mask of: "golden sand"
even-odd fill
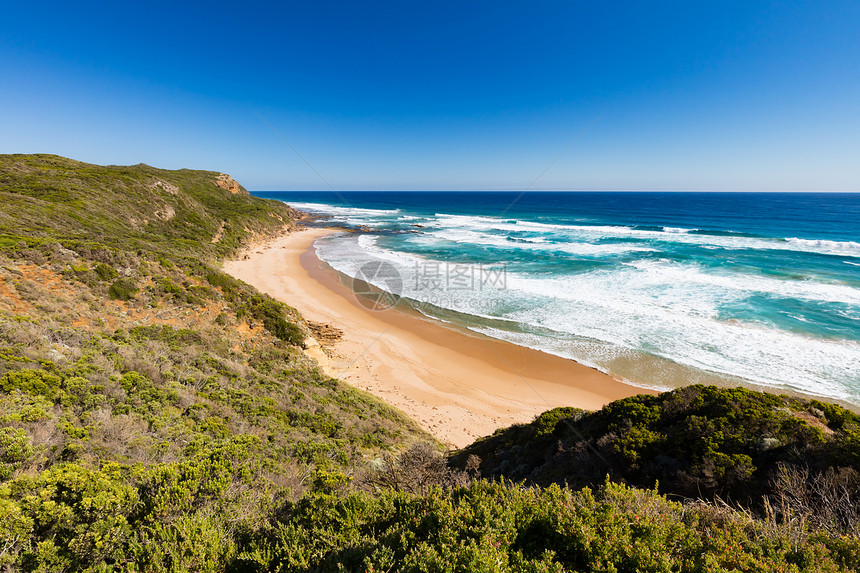
[[[311,339],[308,351],[330,375],[373,394],[406,413],[437,438],[452,447],[459,448],[504,426],[532,421],[537,414],[556,406],[571,406],[594,410],[613,400],[648,391],[622,383],[594,369],[560,357],[449,327],[437,321],[395,310],[371,310],[358,303],[352,292],[340,283],[338,274],[315,256],[313,241],[334,230],[316,228],[293,232],[249,250],[242,258],[224,263],[223,270],[299,310],[306,319],[336,327],[344,332],[341,338],[324,349]]]

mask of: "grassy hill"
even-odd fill
[[[215,172],[90,165],[54,156],[0,155],[0,571],[694,571],[847,571],[860,569],[860,544],[850,508],[856,489],[858,417],[837,407],[748,392],[697,387],[663,395],[622,400],[596,413],[557,408],[529,424],[502,430],[445,460],[436,442],[402,414],[369,395],[326,376],[302,351],[309,327],[293,309],[216,270],[218,261],[245,246],[294,226],[296,213],[282,203],[254,198],[228,176]],[[695,493],[744,499],[755,512],[702,501],[670,502],[665,493],[696,497]],[[813,517],[810,507],[836,509]]]
[[[0,155],[0,245],[12,246],[24,236],[32,246],[47,241],[58,241],[67,245],[107,245],[113,248],[134,251],[161,252],[182,257],[193,256],[210,261],[233,252],[244,243],[290,225],[297,213],[282,203],[254,198],[231,178],[215,172],[184,170],[161,170],[143,164],[134,166],[97,166],[51,155]]]
[[[346,475],[394,447],[429,438],[399,412],[368,395],[327,377],[301,350],[308,328],[296,311],[217,271],[211,263],[247,244],[291,227],[296,213],[282,203],[254,198],[216,172],[168,171],[145,166],[100,167],[53,156],[0,156],[0,481],[0,563],[16,561],[36,569],[48,563],[97,563],[131,535],[130,523],[164,523],[177,516],[221,514],[224,528],[251,527],[286,499],[294,499],[311,487],[318,471]],[[115,527],[114,540],[103,540],[104,528]],[[78,513],[87,499],[91,503],[86,518]]]

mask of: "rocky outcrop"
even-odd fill
[[[322,347],[333,346],[342,338],[343,331],[329,324],[308,321],[307,324],[313,336],[319,343]]]
[[[240,194],[249,195],[248,191],[243,187],[228,174],[224,174],[222,173],[217,176],[215,183],[220,187],[234,194]]]
[[[179,192],[179,188],[172,184],[166,182],[159,179],[157,179],[146,186],[148,189],[156,191],[162,191],[167,193],[171,195],[177,195]]]

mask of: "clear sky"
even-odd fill
[[[326,189],[325,185],[283,140],[289,142],[335,189],[524,189],[534,181],[537,189],[656,189],[860,191],[860,5],[859,1],[581,2],[417,2],[359,2],[98,2],[6,2],[0,14],[0,153],[55,153],[88,162],[198,168],[228,172],[252,190]]]

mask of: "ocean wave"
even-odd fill
[[[596,341],[579,340],[571,344],[570,340],[561,341],[544,336],[522,332],[514,332],[486,326],[470,327],[469,330],[487,336],[564,358],[574,360],[584,365],[609,375],[609,370],[600,363],[616,357],[623,350],[603,345]],[[588,354],[596,355],[597,360],[589,360],[580,353],[570,351],[572,345],[583,346],[590,346],[596,350]]]
[[[827,302],[860,305],[860,289],[841,283],[832,283],[809,280],[787,280],[750,274],[724,273],[708,272],[698,265],[677,263],[661,260],[640,260],[621,264],[640,271],[632,276],[631,280],[643,285],[652,285],[667,289],[677,288],[684,289],[692,289],[696,292],[709,288],[739,295],[760,294],[778,297],[800,299],[818,302]]]
[[[629,226],[609,225],[590,225],[546,223],[534,221],[502,219],[482,216],[437,213],[427,224],[428,227],[443,228],[463,227],[479,231],[540,232],[555,234],[588,241],[604,238],[630,238],[645,241],[663,242],[742,250],[782,250],[854,257],[860,257],[860,243],[793,238],[778,238],[756,237],[741,233],[721,232],[708,233],[699,229],[662,226],[662,230],[644,229]]]
[[[558,243],[562,245],[574,242],[594,244],[595,240],[610,238],[627,238],[650,242],[663,242],[696,245],[706,248],[719,248],[743,250],[783,250],[860,258],[860,243],[851,241],[841,241],[792,237],[780,238],[756,237],[744,234],[721,231],[708,232],[700,229],[668,226],[657,228],[639,228],[621,225],[588,225],[545,222],[521,219],[501,218],[477,215],[463,215],[437,212],[433,217],[423,218],[403,213],[402,209],[376,209],[336,206],[321,203],[293,202],[292,206],[300,210],[320,215],[327,215],[348,224],[375,227],[421,220],[423,226],[432,229],[468,229],[476,231],[504,231],[516,233],[528,232],[566,237],[572,241]],[[566,247],[573,254],[599,253],[602,249]],[[605,252],[614,252],[608,247]],[[536,237],[528,237],[531,242]]]
[[[360,215],[372,217],[398,214],[402,212],[400,209],[389,210],[383,209],[374,209],[351,207],[332,206],[327,204],[317,203],[290,202],[288,204],[296,209],[314,214],[346,217]]]
[[[818,239],[804,239],[792,237],[784,239],[786,242],[797,247],[800,250],[856,257],[860,257],[860,243],[851,241],[838,241]]]
[[[428,262],[425,258],[415,254],[402,252],[383,248],[378,245],[379,236],[362,234],[354,237],[355,244],[358,248],[358,251],[353,247],[348,247],[352,256],[359,260],[363,260],[363,255],[368,255],[375,260],[382,260],[396,265],[406,270],[413,271],[416,265]]]
[[[612,347],[647,353],[703,371],[745,379],[758,384],[840,399],[858,398],[845,383],[860,378],[860,346],[856,342],[816,339],[804,335],[737,321],[722,321],[712,318],[652,309],[644,311],[641,307],[622,314],[612,305],[606,306],[592,300],[590,304],[576,306],[553,304],[520,314],[521,324],[538,326],[574,337],[586,337],[609,343]],[[551,353],[558,345],[549,337],[535,337],[530,345]]]
[[[719,307],[722,300],[716,291],[692,294],[683,289],[657,296],[645,288],[637,291],[610,273],[595,273],[604,275],[591,281],[559,281],[536,288],[525,285],[515,277],[508,277],[509,288],[516,291],[526,288],[523,298],[534,300],[534,304],[504,317],[521,323],[522,327],[549,330],[557,335],[526,336],[519,333],[485,333],[592,365],[611,365],[613,360],[612,352],[644,352],[699,370],[748,380],[759,384],[841,399],[859,398],[845,383],[860,377],[860,345],[855,341],[817,339],[798,333],[784,331],[760,324],[720,318]],[[574,339],[584,338],[608,344],[606,357],[583,352],[578,342],[558,343],[565,335]]]
[[[613,371],[605,365],[624,358],[641,360],[642,356],[637,351],[606,344],[600,341],[578,338],[551,337],[522,332],[514,332],[491,327],[469,327],[473,332],[557,356],[574,361],[617,378],[619,373]],[[661,392],[672,388],[657,382],[621,376],[621,380],[636,387]]]
[[[798,391],[840,398],[849,396],[844,382],[860,378],[860,345],[857,341],[821,339],[775,328],[771,325],[721,318],[720,306],[730,300],[744,300],[740,293],[728,292],[721,288],[692,288],[688,285],[653,284],[632,272],[623,277],[611,272],[594,272],[591,277],[574,280],[543,280],[508,276],[508,286],[523,299],[536,302],[505,317],[523,325],[601,341],[617,347],[649,353],[701,370],[733,376],[776,387],[791,387]]]
[[[431,231],[431,233],[426,233],[425,237],[434,238],[461,244],[466,243],[476,245],[496,247],[509,250],[522,250],[550,252],[562,252],[579,256],[599,256],[616,255],[635,252],[650,252],[656,250],[648,246],[626,243],[607,243],[601,244],[586,242],[563,242],[551,243],[545,238],[531,238],[525,239],[508,236],[499,236],[460,228]]]
[[[314,248],[318,257],[336,270],[346,275],[354,278],[360,276],[362,267],[372,262],[387,262],[399,269],[404,283],[422,259],[418,256],[380,248],[377,244],[378,236],[362,234],[358,235],[323,237],[314,242]],[[387,282],[377,282],[371,281],[376,287],[391,290],[392,284]],[[404,284],[394,294],[402,297],[405,293],[406,285]]]

